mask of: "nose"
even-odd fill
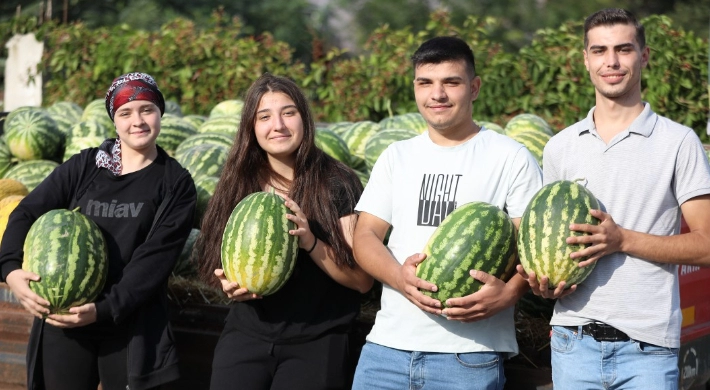
[[[144,117],[142,113],[138,112],[137,114],[132,117],[134,117],[133,124],[135,126],[140,126],[144,124],[146,122]]]
[[[285,123],[281,115],[275,115],[273,118],[273,125],[276,130],[281,130],[285,128]]]
[[[619,57],[617,52],[613,50],[609,50],[606,55],[606,56],[605,60],[608,67],[616,68],[619,67]]]
[[[446,91],[443,84],[441,83],[435,83],[434,85],[433,83],[432,94],[432,98],[436,101],[443,101],[447,99],[447,96]]]

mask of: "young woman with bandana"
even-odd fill
[[[115,78],[106,95],[106,109],[115,125],[118,138],[106,140],[100,147],[85,149],[59,166],[33,191],[22,200],[10,217],[0,250],[0,275],[26,310],[35,315],[27,351],[28,388],[54,390],[95,390],[100,382],[103,390],[150,389],[178,378],[177,359],[168,322],[166,294],[167,280],[191,229],[197,193],[189,173],[155,143],[165,106],[162,94],[151,76],[143,73],[131,73]],[[100,227],[108,244],[109,273],[105,288],[94,302],[71,308],[67,315],[49,314],[48,303],[29,289],[29,280],[39,280],[41,276],[22,270],[23,244],[31,224],[44,213],[53,209],[72,209],[77,208]]]
[[[224,329],[216,347],[212,366],[211,389],[299,389],[350,389],[355,360],[350,357],[348,332],[359,311],[361,293],[371,289],[374,280],[356,264],[351,249],[352,233],[357,217],[353,209],[363,187],[353,171],[325,154],[314,144],[315,126],[306,97],[294,82],[284,77],[265,74],[253,83],[246,95],[239,129],[219,182],[203,219],[198,245],[200,249],[200,269],[203,279],[221,286],[226,295],[234,301],[227,316]],[[272,190],[282,196],[294,215],[288,216],[298,227],[290,232],[298,237],[300,248],[294,271],[285,285],[273,295],[260,297],[225,279],[220,263],[220,248],[225,225],[236,204],[250,193]]]

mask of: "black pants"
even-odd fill
[[[45,324],[42,338],[40,362],[46,390],[96,390],[100,381],[103,390],[125,390],[128,383],[127,374],[127,349],[129,337],[125,335],[108,338],[76,338],[67,336],[61,329]]]
[[[212,365],[211,390],[279,390],[284,389],[293,390],[350,389],[354,370],[354,360],[350,356],[349,335],[341,333],[329,334],[312,341],[296,344],[273,344],[256,339],[236,330],[225,328],[216,346]]]

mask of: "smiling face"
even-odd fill
[[[288,95],[278,92],[267,92],[262,97],[257,109],[254,128],[257,141],[260,146],[267,154],[270,161],[276,160],[293,167],[296,157],[296,153],[303,139],[304,130],[302,117],[294,102]]]
[[[126,103],[120,106],[116,111],[114,118],[114,122],[117,134],[121,141],[121,147],[130,149],[140,152],[154,149],[156,139],[160,133],[161,115],[158,105],[146,100],[134,100]]]
[[[648,47],[641,48],[636,39],[636,30],[632,24],[615,24],[594,27],[587,32],[588,43],[584,53],[585,65],[590,75],[591,81],[595,87],[597,99],[606,99],[618,102],[636,103],[641,101],[641,70],[647,65],[649,57],[649,51]]]
[[[465,62],[461,60],[436,63],[425,63],[420,65],[415,69],[414,88],[415,99],[420,112],[428,124],[429,128],[442,135],[454,134],[470,127],[472,123],[472,102],[477,98],[480,87],[480,77],[471,78],[467,71]]]

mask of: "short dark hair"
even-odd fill
[[[466,64],[467,72],[472,78],[476,76],[475,61],[473,52],[469,45],[463,40],[457,37],[451,36],[441,36],[432,38],[421,44],[411,57],[413,68],[416,72],[417,67],[423,64],[437,64],[445,62],[458,61],[463,60]]]
[[[599,26],[610,26],[618,24],[625,24],[634,26],[636,30],[636,40],[642,50],[646,46],[645,35],[645,28],[641,25],[633,14],[628,10],[616,8],[607,8],[596,12],[588,17],[585,21],[584,26],[584,47],[586,50],[588,43],[588,31]]]

